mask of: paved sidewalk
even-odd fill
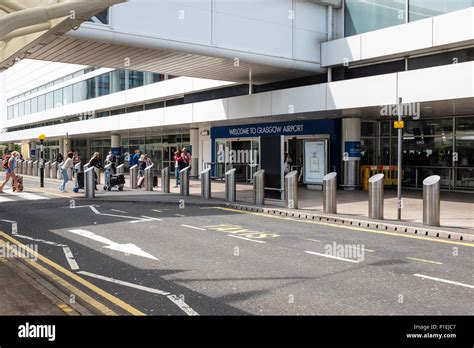
[[[441,228],[446,228],[474,234],[474,193],[458,193],[441,191]],[[349,191],[337,190],[338,209],[338,215],[360,219],[368,219],[368,193],[364,191]],[[423,208],[422,191],[404,189],[403,196],[402,223],[412,225],[421,225]],[[128,178],[124,192],[105,192],[101,190],[97,191],[97,198],[111,199],[130,199],[137,200],[152,201],[156,199],[156,195],[161,194],[161,188],[156,188],[152,193],[144,190],[129,190],[128,185]],[[323,208],[322,197],[322,191],[309,190],[300,186],[298,193],[299,209],[307,212],[322,213]],[[397,199],[395,190],[385,189],[384,216],[386,222],[397,223],[396,217],[397,211],[396,205]],[[246,184],[237,184],[237,201],[246,204],[253,204],[253,186]],[[221,181],[212,181],[212,200],[207,203],[223,203],[225,198],[225,184]],[[200,202],[201,185],[200,180],[191,179],[190,184],[190,196],[185,199],[189,202]],[[84,196],[71,193],[62,194],[56,187],[59,180],[47,179],[50,184],[44,190],[57,196],[72,197]],[[173,195],[168,198],[160,195],[159,201],[176,201],[180,199],[174,196],[179,195],[179,188],[172,187],[175,181],[171,179],[171,191]],[[266,200],[265,205],[269,207],[284,207],[284,202],[276,200]],[[68,187],[72,188],[73,184],[69,182]],[[28,179],[32,177],[24,177]]]
[[[37,288],[20,276],[13,265],[11,260],[0,258],[0,315],[66,315],[66,313],[62,310]]]

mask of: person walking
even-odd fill
[[[175,175],[176,185],[174,186],[175,188],[179,187],[180,181],[179,172],[180,174],[180,169],[182,169],[182,165],[183,161],[181,156],[181,152],[178,150],[174,153],[175,169]]]
[[[73,168],[73,153],[69,152],[67,156],[67,158],[64,163],[61,167],[61,172],[63,181],[59,188],[61,192],[67,192],[66,189],[66,185],[69,180],[68,171]]]
[[[183,169],[187,167],[189,167],[189,169],[191,169],[192,157],[190,153],[188,151],[186,147],[185,146],[182,150],[182,154],[181,155],[183,163]]]
[[[5,172],[5,177],[4,181],[0,185],[0,193],[2,193],[5,185],[7,184],[11,177],[12,181],[12,187],[14,186],[17,180],[15,173],[16,164],[16,160],[19,155],[18,151],[13,151],[10,155],[6,155],[2,161],[2,166]]]

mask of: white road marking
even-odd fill
[[[124,244],[120,244],[112,241],[105,237],[101,236],[89,231],[81,229],[75,229],[73,230],[69,230],[69,232],[79,235],[83,237],[88,238],[103,244],[107,245],[102,247],[105,248],[125,253],[126,254],[131,254],[155,260],[159,260],[151,254],[147,253],[137,246],[131,243]]]
[[[406,257],[406,259],[408,259],[421,262],[433,264],[442,265],[443,263],[435,261],[423,259],[410,257]]]
[[[338,257],[326,254],[323,254],[311,251],[305,251],[305,253],[316,255],[329,258],[335,259],[347,262],[355,263],[359,263],[360,261],[349,259]]]
[[[115,209],[111,209],[111,211],[118,212],[118,213],[122,213],[126,214],[128,212],[124,211],[123,211]]]
[[[26,192],[13,192],[13,190],[9,189],[11,190],[4,190],[4,192],[12,195],[15,196],[22,198],[26,200],[33,200],[31,201],[40,200],[49,200],[50,198],[37,195],[32,193]]]
[[[89,206],[90,209],[96,214],[100,215],[101,213],[94,207],[96,206]]]
[[[130,216],[124,215],[120,215],[104,213],[99,212],[94,206],[89,206],[90,208],[95,214],[105,216],[109,216],[113,217],[124,218],[128,219],[137,220],[137,222],[142,222],[143,218]]]
[[[189,228],[193,229],[206,231],[205,230],[207,229],[203,228],[197,227],[196,226],[186,225],[183,224],[180,226]]]
[[[75,260],[73,255],[69,247],[63,247],[63,250],[67,260],[72,270],[77,270],[80,268]]]
[[[11,202],[15,200],[6,197],[2,195],[0,195],[0,202]]]
[[[12,231],[12,235],[17,235],[18,231],[17,221],[16,223],[16,221],[6,220],[0,219],[0,221],[6,222],[11,224],[12,226]]]
[[[33,238],[28,236],[16,234],[15,236],[21,238],[30,240],[42,243],[59,247],[67,247],[67,245],[57,243],[40,239]]]
[[[144,219],[138,220],[130,221],[130,223],[138,223],[142,222],[157,221],[162,221],[162,219],[155,218],[146,216],[140,216]]]
[[[456,285],[469,288],[474,289],[474,285],[465,284],[460,282],[448,280],[440,278],[432,277],[420,274],[414,274],[415,277],[419,277],[424,279],[428,279],[445,283],[449,284]]]
[[[175,295],[168,295],[167,297],[174,303],[189,316],[198,316],[199,314],[190,307],[183,301]]]
[[[261,241],[248,238],[240,236],[234,235],[227,235],[230,237],[237,238],[253,242],[260,243],[266,243],[265,241]]]
[[[199,314],[177,296],[168,292],[163,291],[140,285],[103,276],[84,271],[80,271],[77,273],[84,275],[94,278],[125,286],[152,293],[165,296],[175,304],[189,316],[198,316]]]
[[[112,278],[99,275],[88,272],[82,271],[77,272],[81,274],[98,279],[99,279],[113,283],[118,284],[129,287],[141,290],[148,292],[166,296],[171,294],[169,292],[165,292],[160,290],[147,287],[141,285],[135,284],[128,282],[119,280]]]
[[[320,240],[313,239],[301,238],[301,239],[314,242],[318,243],[322,243],[321,242]]]

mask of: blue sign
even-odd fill
[[[254,124],[217,127],[213,127],[211,130],[211,138],[235,138],[275,136],[279,136],[283,135],[288,136],[306,135],[315,134],[332,134],[336,133],[334,120],[315,120],[311,121],[296,121]]]
[[[36,155],[36,149],[30,149],[30,157],[35,157]]]
[[[359,141],[346,141],[344,150],[348,155],[348,157],[353,158],[360,158],[361,156],[361,142]]]

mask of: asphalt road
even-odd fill
[[[81,199],[76,201],[37,191],[17,195],[8,193],[0,195],[0,219],[17,222],[17,232],[8,221],[0,221],[0,228],[7,236],[32,247],[36,245],[42,258],[39,262],[72,285],[71,296],[79,289],[117,314],[181,315],[462,315],[474,313],[474,244],[460,241],[432,240],[419,236],[370,230],[239,211],[218,207],[155,203],[94,202]]]

